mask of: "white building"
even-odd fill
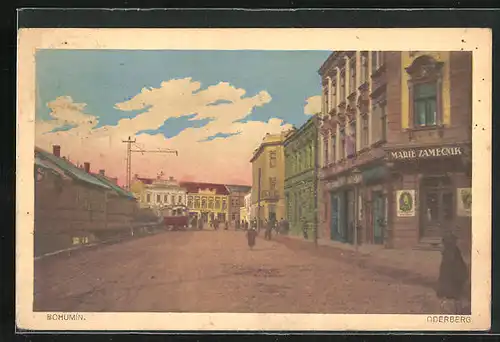
[[[187,194],[186,189],[182,188],[177,181],[173,177],[169,177],[169,179],[161,179],[163,178],[151,179],[135,177],[137,178],[134,180],[141,182],[143,186],[139,197],[141,206],[153,209],[156,212],[165,215],[181,215],[186,210],[187,198]]]
[[[245,214],[246,220],[250,223],[254,216],[252,212],[252,203],[251,192],[249,192],[244,198],[244,207],[242,208]]]

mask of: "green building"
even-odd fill
[[[285,140],[284,144],[285,164],[285,181],[284,185],[286,206],[286,218],[289,222],[290,234],[298,235],[302,233],[303,224],[302,219],[305,219],[308,227],[308,235],[309,239],[313,239],[316,225],[315,219],[316,213],[316,195],[315,186],[317,186],[315,164],[315,155],[317,144],[317,129],[314,115],[311,118]]]

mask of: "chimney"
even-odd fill
[[[89,162],[85,162],[84,164],[84,168],[85,172],[89,173],[90,171],[90,164]]]
[[[100,169],[99,172],[100,175],[105,176],[105,170],[104,169]]]
[[[172,177],[171,175],[169,178],[170,181],[173,181],[174,179],[173,175]]]
[[[60,153],[61,149],[60,145],[53,145],[53,155],[57,157],[60,157]]]

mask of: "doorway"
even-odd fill
[[[381,191],[372,191],[372,209],[373,231],[373,240],[374,244],[384,244],[384,238],[386,219],[385,197]]]
[[[354,190],[347,190],[346,193],[346,219],[347,217],[345,229],[346,233],[346,238],[347,242],[353,244],[354,242],[354,231],[356,228],[355,201]]]
[[[422,180],[421,185],[421,201],[420,224],[420,238],[435,238],[442,237],[444,230],[452,228],[454,217],[454,197],[452,183],[449,177],[427,177]]]
[[[337,195],[333,193],[330,193],[331,201],[331,217],[330,236],[331,240],[340,240],[339,227],[339,199]]]

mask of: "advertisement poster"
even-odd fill
[[[457,215],[460,216],[471,216],[472,193],[472,192],[471,188],[458,188],[457,191]]]
[[[397,217],[410,217],[415,216],[415,190],[401,190],[397,192]]]

